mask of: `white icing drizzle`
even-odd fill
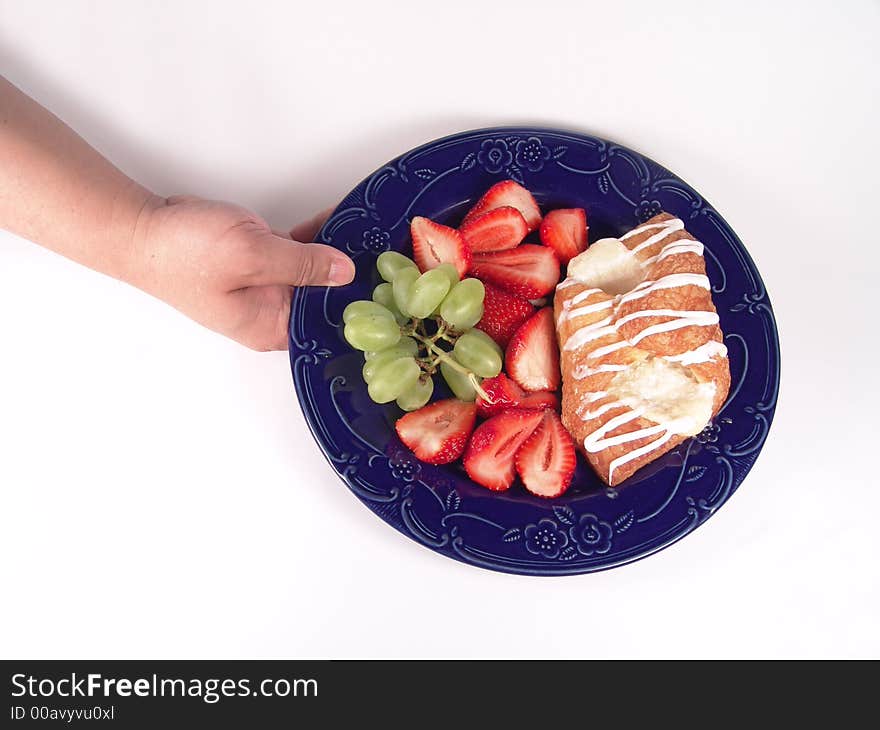
[[[663,240],[673,233],[684,229],[684,223],[677,217],[659,224],[653,224],[650,226],[644,226],[640,229],[635,229],[619,239],[622,241],[632,236],[650,229],[651,228],[661,228],[659,232],[651,236],[630,251],[634,254]]]
[[[675,355],[664,356],[665,361],[687,365],[701,363],[710,361],[718,356],[723,357],[727,355],[727,347],[722,343],[711,339],[710,341],[694,349]]]
[[[567,339],[563,349],[566,350],[573,350],[577,349],[590,341],[614,334],[617,332],[615,325],[611,323],[613,317],[609,316],[583,327],[578,330]]]
[[[583,283],[571,277],[568,277],[556,286],[557,290],[567,288],[576,285]]]
[[[581,307],[573,308],[567,312],[566,318],[571,318],[597,312],[612,307],[615,301],[611,300],[607,300],[589,305],[585,305]]]
[[[570,301],[573,306],[583,301],[588,298],[593,294],[602,292],[602,290],[597,288],[592,288],[583,291],[574,296]]]
[[[634,345],[649,336],[678,329],[689,326],[709,326],[717,324],[719,320],[717,313],[701,310],[684,311],[668,310],[648,310],[643,312],[635,313],[629,317],[637,315],[642,316],[677,316],[678,318],[662,323],[650,326],[641,331],[629,341]]]
[[[646,445],[622,455],[611,461],[609,465],[609,475],[608,479],[609,485],[613,483],[613,474],[616,468],[658,448],[672,437],[672,431],[666,431],[662,436]]]
[[[646,268],[650,266],[657,261],[661,260],[669,256],[685,253],[694,253],[702,257],[705,248],[701,242],[687,239],[679,239],[668,244],[662,248],[658,255],[645,260],[641,265]]]
[[[677,273],[665,276],[655,281],[647,281],[643,282],[630,292],[619,297],[618,303],[621,304],[641,298],[655,291],[687,285],[693,285],[709,290],[710,284],[708,277],[702,274],[682,273]]]
[[[591,367],[582,364],[577,366],[573,372],[573,378],[579,380],[599,373],[618,372],[627,370],[630,366],[621,364],[603,364],[596,367]]]
[[[623,340],[594,349],[588,356],[588,358],[597,358],[616,351],[630,345],[629,341]]]

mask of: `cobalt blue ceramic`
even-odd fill
[[[684,181],[646,157],[611,141],[567,131],[536,128],[492,128],[461,133],[428,143],[397,158],[372,174],[345,198],[321,230],[318,239],[345,251],[356,261],[357,277],[349,287],[298,289],[292,304],[289,350],[294,383],[304,415],[320,448],[348,488],[382,520],[430,549],[472,565],[507,572],[534,575],[578,574],[614,567],[642,558],[672,544],[706,521],[734,493],[750,469],[767,437],[777,400],[780,360],[774,315],[762,279],[737,235],[707,201]],[[361,375],[363,358],[342,339],[341,314],[348,301],[369,298],[378,280],[374,262],[381,251],[396,250],[411,256],[409,221],[418,214],[455,227],[468,209],[492,183],[511,178],[528,187],[543,208],[584,207],[588,212],[590,240],[620,235],[664,209],[682,219],[690,233],[705,244],[707,270],[729,353],[732,383],[728,401],[716,419],[699,434],[638,472],[617,489],[605,488],[581,457],[572,487],[562,498],[547,500],[531,496],[520,486],[495,494],[472,482],[459,465],[433,466],[419,462],[399,441],[392,425],[401,413],[393,403],[382,407],[371,402]]]

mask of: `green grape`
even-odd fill
[[[417,341],[410,337],[402,337],[394,346],[382,350],[372,351],[366,351],[364,354],[367,361],[372,359],[391,350],[399,350],[404,355],[408,355],[417,356],[419,351],[419,346]]]
[[[453,264],[447,263],[443,263],[433,269],[434,270],[443,272],[449,280],[449,288],[450,290],[458,284],[460,279],[457,268]]]
[[[369,384],[378,369],[391,361],[402,358],[412,358],[413,354],[395,346],[381,351],[373,357],[366,361],[362,369],[362,375],[365,382]]]
[[[426,318],[440,305],[449,290],[450,285],[448,275],[439,269],[435,268],[424,273],[416,279],[409,290],[407,302],[407,307],[412,316],[419,318]]]
[[[343,312],[343,322],[347,324],[352,318],[360,316],[382,316],[394,318],[394,314],[382,304],[374,301],[364,300],[359,300],[350,303],[345,308]]]
[[[468,376],[452,367],[447,363],[441,362],[440,368],[442,376],[456,397],[464,401],[474,401],[476,398],[476,391]]]
[[[372,296],[373,301],[381,305],[391,312],[400,324],[404,324],[407,319],[398,309],[393,297],[393,285],[390,283],[381,283],[374,290]]]
[[[365,315],[355,317],[349,320],[344,329],[344,338],[356,349],[367,351],[383,350],[396,344],[400,339],[401,335],[399,326],[395,320],[385,316]]]
[[[453,327],[459,330],[465,330],[474,326],[483,316],[483,304],[485,292],[484,285],[479,280],[472,278],[466,278],[454,286],[443,301],[440,310],[441,317]]]
[[[408,267],[398,271],[392,284],[392,289],[394,300],[398,310],[404,315],[408,317],[413,316],[408,306],[411,287],[420,275],[418,269],[413,267]]]
[[[397,397],[396,401],[398,406],[405,411],[413,411],[418,409],[425,405],[429,400],[433,392],[433,380],[430,375],[422,374],[414,386]]]
[[[415,359],[411,357],[407,358],[403,357],[391,360],[375,371],[368,386],[368,392],[371,399],[378,403],[386,403],[396,399],[400,395],[413,388],[416,384],[422,371]]]
[[[410,259],[402,254],[392,251],[387,251],[379,255],[376,265],[381,277],[387,282],[393,282],[396,273],[402,269],[410,267],[418,270],[415,263]]]
[[[486,343],[483,339],[469,332],[460,336],[455,343],[453,350],[456,360],[466,368],[481,377],[494,377],[502,370],[502,359],[495,348]]]
[[[504,358],[504,351],[498,344],[498,343],[487,334],[481,330],[475,328],[468,330],[467,334],[472,335],[484,341],[495,350],[502,359]]]

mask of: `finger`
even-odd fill
[[[257,247],[258,264],[249,279],[248,285],[285,284],[295,286],[330,286],[350,283],[354,277],[355,270],[352,260],[342,252],[330,246],[314,243],[303,243],[267,234],[261,237]]]
[[[308,242],[314,240],[318,232],[333,211],[334,207],[330,207],[321,211],[310,219],[293,227],[290,232],[290,237],[298,241]]]

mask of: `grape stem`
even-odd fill
[[[481,398],[491,404],[495,402],[481,386],[476,375],[449,356],[447,352],[437,345],[439,339],[453,344],[462,333],[457,332],[454,328],[449,327],[445,321],[439,319],[437,331],[432,335],[428,335],[424,326],[424,320],[413,318],[408,327],[401,327],[401,334],[415,339],[425,349],[427,354],[433,354],[434,357],[417,358],[420,366],[429,374],[433,374],[440,361],[466,376],[476,392]]]
[[[466,376],[479,396],[490,403],[494,403],[494,401],[481,386],[475,374],[463,366],[452,358],[450,358],[446,352],[436,347],[434,343],[428,343],[428,349],[436,354],[436,359],[443,362],[452,368]]]

